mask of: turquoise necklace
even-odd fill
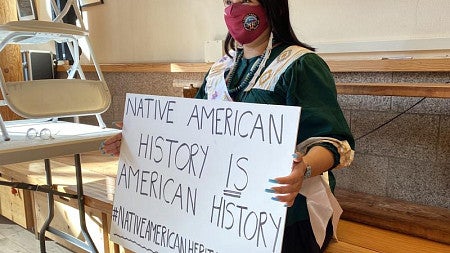
[[[231,97],[234,97],[247,87],[255,74],[261,63],[264,57],[264,54],[259,57],[258,58],[253,64],[250,70],[247,74],[244,80],[234,88],[230,88],[232,80],[238,68],[239,63],[241,60],[243,56],[243,50],[239,50],[237,53],[235,63],[232,69],[227,76],[226,80],[226,84],[228,88],[228,92]]]

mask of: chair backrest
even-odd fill
[[[19,115],[26,118],[66,117],[99,114],[107,110],[111,102],[111,96],[105,81],[73,79],[47,79],[45,80],[38,80],[15,82],[2,83],[0,84],[6,105]]]

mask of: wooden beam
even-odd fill
[[[384,60],[380,59],[376,60],[326,60],[332,72],[450,72],[450,58],[441,58],[439,59],[388,59]],[[213,63],[125,63],[123,64],[101,64],[101,68],[103,72],[197,72],[206,73]],[[87,72],[95,71],[94,65],[83,65],[83,70]],[[68,67],[60,64],[58,67],[58,71],[65,71]]]
[[[208,63],[127,63],[123,64],[100,64],[101,72],[126,72],[131,73],[144,72],[154,72],[173,73],[182,72],[193,73],[197,72],[201,73],[205,73],[208,71],[212,64]],[[86,65],[82,65],[83,72],[95,72],[95,66],[90,64]],[[70,66],[68,65],[58,65],[57,71],[65,71],[69,70]]]
[[[171,72],[192,72],[205,73],[209,70],[212,65],[211,63],[172,63],[171,66]]]
[[[450,72],[450,58],[443,58],[441,59],[385,59],[373,60],[334,60],[326,61],[330,68],[332,72]]]
[[[338,94],[347,95],[363,95],[386,96],[397,96],[418,97],[441,98],[450,98],[450,84],[434,83],[337,83],[336,86]],[[183,87],[183,97],[194,97],[198,90],[200,83],[184,82],[178,80],[173,82],[174,87]]]
[[[130,73],[147,72],[160,72],[167,73],[171,72],[171,63],[125,63],[123,64],[100,64],[100,68],[102,72],[126,72]],[[95,72],[96,70],[94,65],[82,65],[83,72]],[[71,67],[68,65],[58,65],[57,71],[66,72]]]
[[[337,83],[336,86],[338,94],[353,95],[364,95],[387,96],[396,96],[419,97],[446,98],[450,98],[450,84],[440,83]]]
[[[341,189],[336,189],[335,194],[344,211],[341,218],[364,224],[397,232],[427,239],[446,244],[450,244],[450,210],[445,208],[441,208],[416,204],[410,202],[358,192]]]

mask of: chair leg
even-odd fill
[[[0,113],[0,128],[3,135],[3,138],[5,141],[9,141],[10,139],[8,132],[7,133],[6,127],[5,125],[2,117]]]
[[[100,127],[102,128],[106,128],[106,125],[103,120],[100,114],[96,114],[96,117]]]

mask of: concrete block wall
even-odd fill
[[[356,153],[354,163],[348,168],[335,172],[339,187],[382,196],[409,201],[420,204],[450,208],[450,99],[426,98],[405,113],[400,114],[422,99],[417,97],[366,96],[362,95],[339,95],[339,100],[356,140]],[[450,73],[335,73],[336,82],[434,82],[445,83],[450,81]],[[395,119],[378,130],[362,138],[362,136],[393,118]]]
[[[361,138],[356,141],[356,150],[355,161],[350,167],[335,172],[338,187],[427,205],[450,208],[450,99],[439,99],[427,98],[407,112],[397,117],[401,113],[416,103],[422,98],[379,96],[349,95],[339,95],[338,98],[355,137],[360,137],[378,126],[395,117],[396,119],[373,133]],[[110,88],[113,99],[110,109],[102,115],[105,121],[110,127],[112,122],[121,120],[123,113],[124,101],[126,92],[182,97],[182,88],[173,88],[172,84],[174,79],[189,80],[202,80],[205,73],[103,73]],[[335,73],[336,82],[436,82],[443,83],[450,82],[450,72],[443,73]]]

